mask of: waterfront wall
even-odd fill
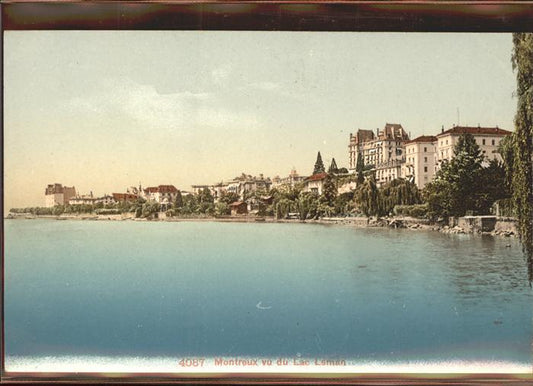
[[[501,233],[517,234],[516,220],[512,218],[492,216],[466,216],[462,217],[450,217],[449,222],[449,228],[459,228],[468,233],[476,233],[493,232],[498,234]]]

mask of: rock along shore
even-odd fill
[[[111,221],[174,222],[229,222],[252,223],[294,223],[317,224],[330,224],[369,228],[385,228],[436,231],[448,234],[485,234],[508,237],[517,235],[515,219],[501,218],[496,219],[494,229],[490,231],[480,231],[467,227],[462,227],[458,225],[452,226],[432,222],[427,219],[421,219],[409,217],[386,217],[377,219],[373,217],[325,217],[314,220],[285,219],[279,220],[269,216],[261,217],[250,215],[227,216],[217,217],[200,216],[192,217],[169,217],[163,216],[155,219],[137,218],[131,213],[115,215],[79,214],[47,215],[34,215],[27,213],[20,213],[16,214],[10,213],[4,219],[46,219],[88,221]]]

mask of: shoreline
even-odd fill
[[[458,225],[452,226],[435,223],[428,220],[409,217],[386,217],[378,219],[371,217],[326,217],[315,220],[283,219],[279,220],[269,216],[244,216],[204,217],[164,217],[155,219],[135,218],[132,214],[108,215],[85,214],[65,215],[34,215],[27,213],[10,214],[4,216],[4,220],[21,220],[46,219],[84,221],[128,221],[151,222],[220,222],[243,223],[276,223],[338,225],[362,228],[403,229],[426,231],[435,231],[448,234],[473,234],[512,237],[516,237],[517,233],[514,219],[504,218],[497,218],[494,229],[490,231],[483,231],[463,228]]]

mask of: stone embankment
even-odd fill
[[[20,214],[11,213],[5,218],[12,219],[26,219],[45,218],[61,220],[93,220],[122,221],[126,220],[139,221],[207,221],[230,222],[264,222],[271,223],[275,222],[284,223],[310,223],[347,225],[357,227],[364,227],[385,228],[438,231],[449,234],[486,234],[509,237],[517,235],[516,219],[491,216],[468,216],[456,218],[450,218],[448,224],[436,223],[429,220],[409,217],[385,217],[381,218],[371,217],[324,217],[317,220],[309,220],[303,221],[296,219],[277,220],[273,217],[241,216],[207,217],[167,217],[163,215],[157,219],[135,218],[132,213],[113,215],[79,214],[64,214],[59,216],[47,215],[34,216],[28,213]]]

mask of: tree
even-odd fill
[[[503,162],[503,166],[505,170],[505,181],[508,188],[511,189],[512,183],[512,175],[514,160],[514,135],[510,135],[503,138],[500,142],[499,146],[498,151],[502,158]]]
[[[440,217],[445,218],[451,216],[451,201],[452,191],[451,184],[441,179],[434,179],[434,180],[425,185],[423,192],[424,201],[428,204],[428,216],[433,219],[436,219]]]
[[[183,197],[183,206],[180,210],[180,213],[183,214],[188,215],[197,213],[198,207],[198,201],[195,195],[191,194],[190,194]]]
[[[357,177],[357,184],[359,185],[363,183],[364,181],[364,177],[363,173],[365,165],[364,166],[364,161],[361,152],[358,152],[356,167]]]
[[[494,203],[498,200],[505,199],[510,197],[510,188],[506,181],[506,172],[504,166],[500,161],[494,159],[490,161],[489,166],[480,170],[478,183],[481,188],[477,193],[475,197],[476,203],[476,207],[479,213],[484,214],[488,214]]]
[[[323,173],[325,172],[325,168],[321,157],[320,150],[317,155],[317,158],[314,167],[313,175],[316,174]]]
[[[334,158],[333,157],[329,168],[328,171],[329,174],[334,174],[338,173],[339,169],[337,166],[336,162]]]
[[[291,209],[294,205],[294,203],[289,200],[285,198],[283,198],[278,202],[276,203],[275,210],[276,218],[279,219],[283,219],[287,217]]]
[[[513,44],[512,65],[517,74],[517,90],[516,94],[518,99],[517,110],[515,117],[515,131],[513,135],[514,154],[512,167],[513,169],[511,186],[513,203],[517,213],[519,234],[523,249],[527,257],[530,285],[533,278],[533,106],[533,33],[513,33]]]
[[[215,214],[216,216],[220,216],[229,215],[231,211],[230,209],[231,209],[228,203],[220,201],[219,202],[215,204]]]
[[[179,209],[183,207],[183,198],[181,193],[178,189],[176,197],[173,204],[174,209]]]
[[[238,194],[233,192],[229,192],[223,191],[220,196],[218,201],[221,202],[228,204],[228,205],[234,202],[239,201],[239,197],[240,198]]]
[[[449,216],[464,216],[467,210],[480,211],[479,197],[481,186],[478,184],[482,168],[483,156],[479,147],[475,141],[473,135],[466,133],[460,136],[454,148],[454,156],[450,162],[444,162],[436,175],[435,180],[426,185],[425,192],[425,196],[429,204],[430,212],[438,216],[448,217]],[[435,209],[442,208],[440,213]]]
[[[365,180],[362,185],[357,188],[355,195],[355,203],[367,217],[374,215],[380,216],[379,205],[379,191],[375,181],[374,176],[371,176]]]
[[[339,194],[336,199],[335,202],[335,213],[340,214],[346,214],[352,211],[353,210],[353,206],[354,192],[344,192],[346,193]]]
[[[320,198],[320,202],[330,207],[334,207],[335,203],[335,200],[337,196],[337,187],[335,181],[331,175],[327,174],[324,180],[323,185],[322,194]]]
[[[406,205],[421,204],[421,196],[417,186],[413,183],[403,179],[396,179],[387,183],[379,192],[379,212],[383,214],[390,214],[396,205]]]
[[[207,204],[215,202],[213,196],[209,188],[206,187],[200,191],[198,195],[198,202],[201,204]]]

